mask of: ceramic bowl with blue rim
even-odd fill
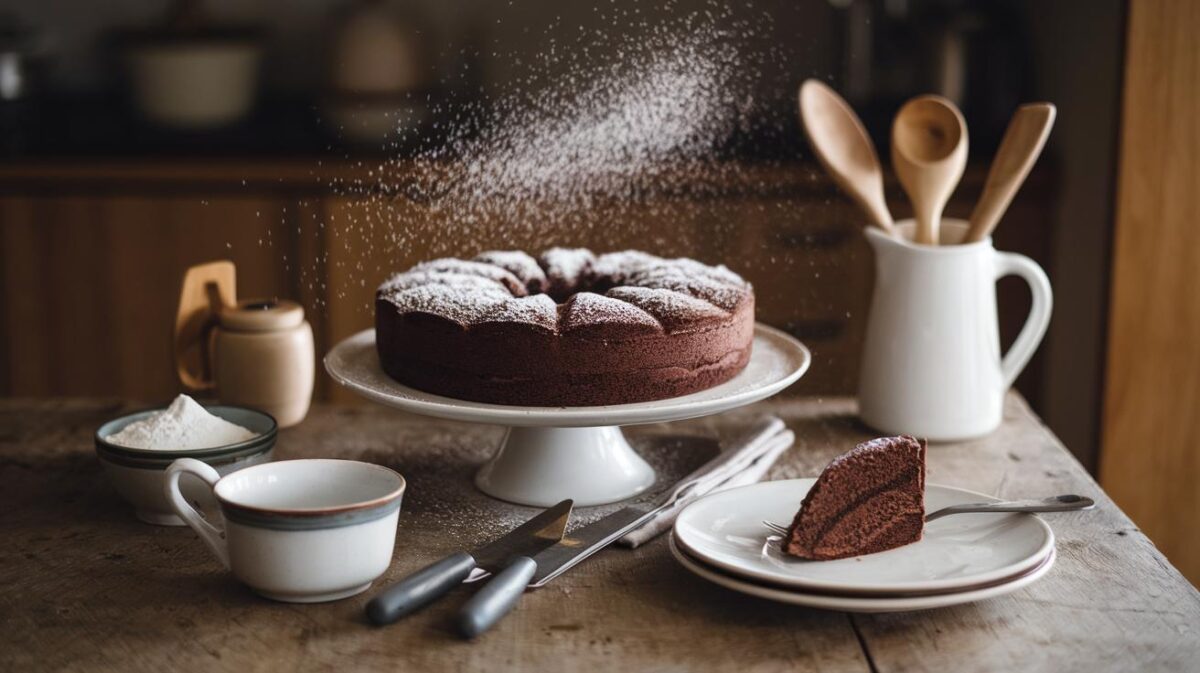
[[[256,434],[251,439],[228,445],[201,449],[181,450],[166,446],[153,449],[140,449],[116,445],[106,440],[130,424],[166,410],[161,408],[137,412],[107,422],[98,429],[95,436],[95,448],[101,463],[118,493],[134,507],[135,515],[142,521],[158,525],[181,526],[185,524],[174,512],[164,492],[164,474],[167,467],[178,458],[192,458],[210,465],[223,476],[243,468],[272,461],[278,429],[275,419],[267,413],[243,407],[223,405],[204,405],[208,412]],[[189,502],[210,505],[211,496],[208,488],[196,478],[189,478],[181,483],[182,491]]]

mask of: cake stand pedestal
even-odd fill
[[[375,348],[374,330],[365,330],[339,343],[324,357],[325,368],[338,383],[375,402],[427,416],[463,421],[504,425],[509,427],[501,447],[476,476],[476,485],[488,495],[517,504],[547,507],[569,497],[579,506],[605,504],[627,499],[649,489],[656,479],[653,470],[628,444],[618,426],[664,422],[707,416],[765,399],[798,380],[812,363],[808,349],[793,337],[773,328],[757,324],[751,359],[746,368],[730,381],[698,393],[669,399],[620,405],[581,407],[528,407],[491,404],[454,399],[417,390],[393,380],[382,371]]]

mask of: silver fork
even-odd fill
[[[996,513],[1017,512],[1055,512],[1091,509],[1095,504],[1091,498],[1072,494],[1067,494],[1041,499],[971,503],[955,505],[940,509],[926,515],[925,523],[949,515],[967,513],[983,513],[992,512]],[[772,532],[779,535],[787,535],[788,527],[766,520],[761,522]]]

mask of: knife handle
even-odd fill
[[[377,625],[386,625],[418,610],[463,581],[476,566],[476,559],[466,552],[459,552],[425,567],[383,590],[367,604],[366,613],[369,619]]]
[[[461,632],[466,638],[473,638],[485,632],[510,611],[516,604],[537,571],[537,563],[528,557],[517,557],[501,572],[493,578],[478,592],[464,604],[459,614],[458,624]]]

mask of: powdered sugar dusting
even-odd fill
[[[709,267],[692,260],[678,259],[666,264],[649,265],[629,274],[626,280],[626,284],[649,288],[671,290],[704,300],[726,311],[733,311],[747,294],[749,287],[741,278],[724,268]]]
[[[511,292],[499,281],[482,276],[457,273],[414,269],[404,273],[397,274],[382,284],[378,290],[380,294],[388,295],[428,285],[441,285],[466,292],[475,292],[481,295],[497,294],[501,297],[511,296]]]
[[[539,262],[520,251],[486,251],[473,261],[442,259],[426,262],[387,280],[378,290],[379,297],[392,303],[402,312],[419,312],[444,317],[464,326],[503,321],[536,325],[560,333],[598,325],[625,325],[635,332],[640,328],[675,331],[705,320],[723,317],[752,291],[747,283],[724,267],[711,267],[689,259],[663,259],[637,250],[595,256],[590,250],[554,248],[543,252]],[[544,277],[550,294],[525,294],[535,292]],[[600,290],[618,284],[604,296],[589,291],[594,288]],[[560,317],[555,299],[567,299]],[[501,267],[501,263],[511,266],[517,273]],[[535,272],[530,264],[545,266]]]
[[[485,307],[482,318],[476,322],[503,322],[512,321],[538,325],[552,331],[556,329],[558,319],[557,312],[557,304],[548,296],[544,294],[539,294],[515,299],[501,304]]]
[[[423,313],[444,318],[465,326],[497,322],[508,322],[535,325],[554,332],[557,327],[557,304],[545,294],[522,297],[513,297],[497,285],[487,286],[483,289],[473,284],[438,284],[416,286],[403,291],[382,293],[381,297],[406,313]]]
[[[495,281],[501,284],[515,296],[525,296],[528,292],[524,283],[507,270],[493,264],[449,258],[445,258],[421,263],[411,270],[415,272],[446,272],[458,274],[481,276]]]
[[[639,326],[648,331],[661,331],[661,324],[651,315],[630,303],[589,292],[581,292],[572,296],[567,303],[562,320],[561,330],[565,333],[582,328],[601,325],[622,325],[635,329]]]
[[[633,250],[607,253],[598,256],[592,268],[594,276],[605,279],[616,285],[622,285],[630,274],[656,264],[660,264],[664,262],[662,258],[645,252]]]
[[[540,262],[544,269],[549,282],[547,292],[557,297],[564,297],[579,289],[585,276],[590,269],[596,258],[591,251],[583,248],[551,248],[542,254]]]
[[[529,293],[536,294],[545,290],[547,283],[546,275],[537,260],[523,251],[514,250],[512,251],[488,251],[475,256],[475,261],[494,265],[503,268],[512,274],[524,284]]]
[[[728,313],[705,301],[671,290],[625,286],[620,286],[608,291],[607,296],[636,306],[655,318],[670,332],[682,325],[692,325],[707,320],[719,320],[726,317]]]

